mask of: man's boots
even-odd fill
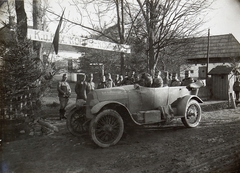
[[[59,111],[60,117],[60,121],[62,119],[66,119],[65,115],[64,117],[65,113],[65,109],[60,109]]]

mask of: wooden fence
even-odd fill
[[[22,90],[17,91],[16,94],[11,94],[11,99],[7,98],[4,100],[2,105],[0,109],[1,114],[0,115],[0,119],[7,120],[11,120],[18,119],[26,117],[31,114],[34,109],[38,109],[37,107],[37,103],[39,100],[40,88],[38,87],[34,88],[30,88]]]

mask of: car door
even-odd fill
[[[159,108],[160,106],[164,106],[168,104],[168,103],[169,87],[161,87],[157,88],[153,88],[155,89],[154,100],[154,108]]]
[[[190,95],[190,91],[184,86],[177,86],[175,87],[169,87],[168,103],[169,104],[171,104],[179,98],[181,98],[187,95]]]
[[[140,87],[140,90],[139,90],[141,98],[141,109],[140,107],[141,111],[143,111],[151,110],[155,109],[155,103],[154,105],[155,97],[155,88],[145,87]]]
[[[126,105],[131,113],[136,113],[140,111],[141,111],[142,103],[141,92],[140,88],[134,88],[134,86],[130,85],[131,86],[133,87],[131,88],[126,89],[128,97],[128,104]]]

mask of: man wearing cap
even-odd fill
[[[161,72],[157,70],[155,73],[153,80],[152,87],[163,87],[163,80],[160,75],[161,75]]]
[[[95,83],[93,81],[93,73],[91,73],[90,72],[89,77],[87,84],[87,95],[91,90],[92,92],[95,88]]]
[[[77,82],[75,86],[75,91],[77,95],[77,100],[80,99],[84,100],[85,102],[87,99],[87,88],[86,75],[84,73],[80,73],[79,75],[78,73],[78,77]]]
[[[195,82],[193,78],[191,77],[190,72],[188,69],[186,72],[185,70],[185,77],[182,81],[182,85],[181,83],[182,86],[187,86],[191,83],[194,83]]]
[[[234,83],[233,88],[234,93],[235,91],[236,98],[236,102],[239,102],[239,98],[240,86],[240,77],[238,77]]]
[[[60,80],[57,86],[58,94],[58,95],[60,103],[60,111],[59,109],[60,116],[60,120],[62,119],[66,119],[66,117],[64,117],[65,111],[65,109],[69,100],[69,98],[71,94],[71,89],[69,83],[65,80],[67,80],[67,74],[63,74],[61,82]]]
[[[112,78],[111,79],[111,75],[109,72],[106,77],[106,88],[111,88],[115,86],[115,84]]]
[[[177,73],[174,72],[172,75],[172,80],[170,86],[181,86],[181,83],[179,79],[178,78]]]
[[[170,81],[171,82],[169,78],[169,74],[168,71],[164,71],[163,75],[164,75],[163,80],[163,84],[164,88],[165,86],[169,86]]]

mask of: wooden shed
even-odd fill
[[[233,72],[233,67],[225,66],[218,66],[214,68],[207,74],[211,75],[211,88],[212,96],[214,99],[225,100],[229,100],[229,94],[232,93],[233,93],[233,85],[235,80],[235,76]]]

